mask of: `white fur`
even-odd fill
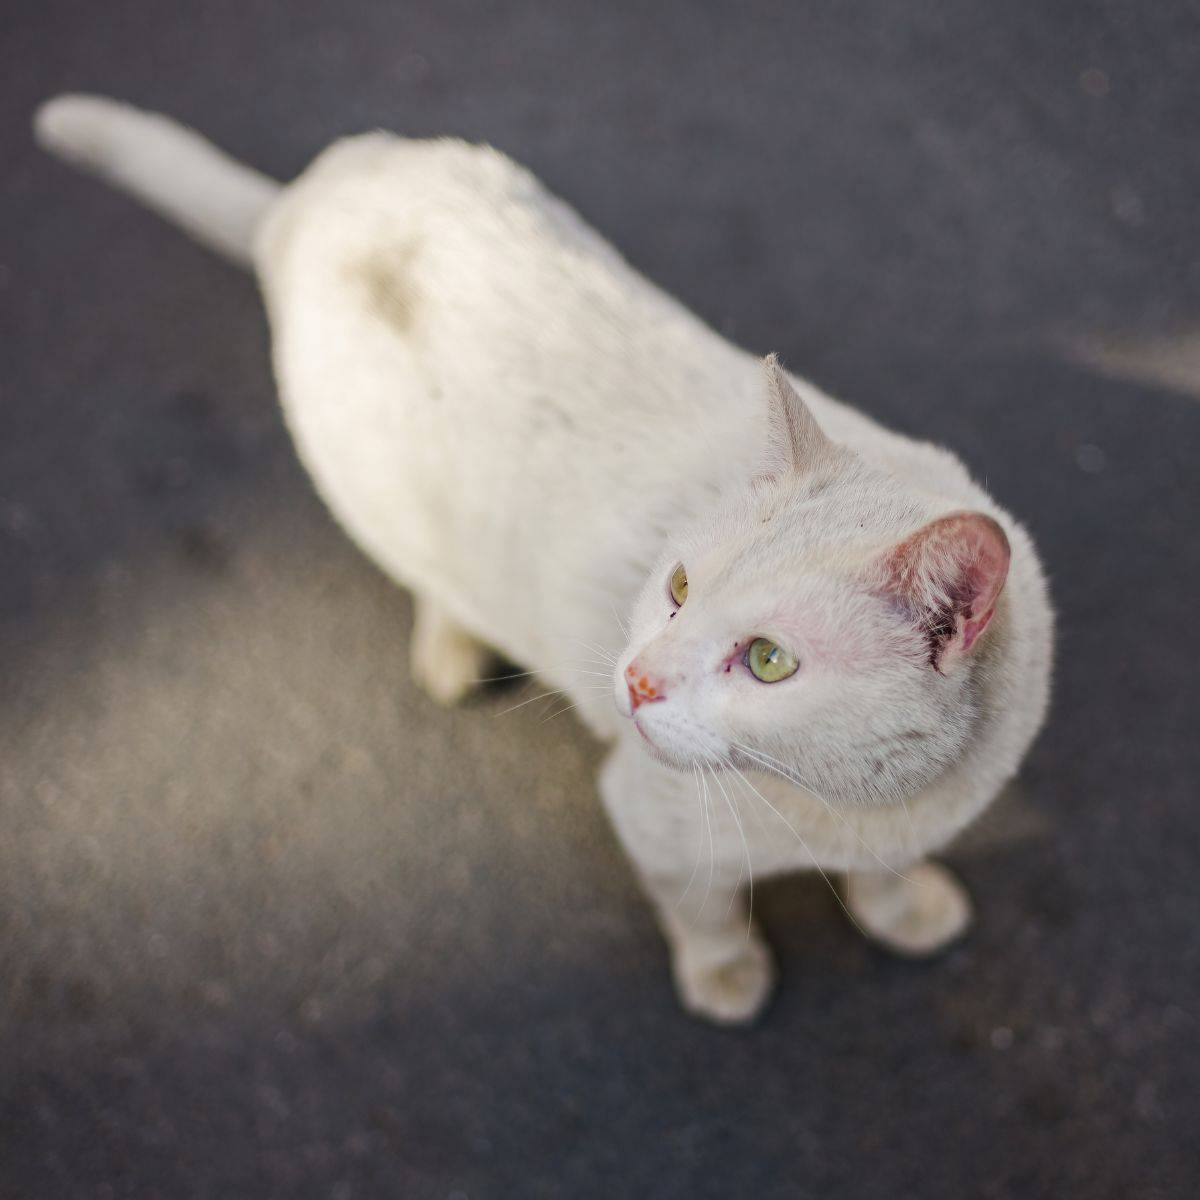
[[[42,148],[108,179],[172,221],[179,223],[201,242],[239,264],[249,265],[254,234],[267,208],[280,189],[275,182],[228,157],[196,133],[164,117],[104,98],[84,95],[63,95],[42,105],[34,116],[34,133]]]
[[[898,436],[801,381],[770,373],[632,270],[609,245],[524,170],[490,148],[373,134],[336,143],[276,198],[272,186],[161,122],[109,103],[75,98],[51,103],[38,120],[45,145],[103,171],[231,254],[261,209],[253,255],[272,321],[275,366],[288,426],[320,493],[352,537],[394,578],[414,590],[418,607],[413,669],[441,700],[457,699],[481,665],[482,642],[566,691],[592,732],[614,744],[600,783],[605,804],[664,921],[681,996],[690,1009],[720,1021],[752,1017],[771,990],[770,955],[746,925],[746,878],[805,868],[853,872],[847,899],[871,934],[900,948],[934,950],[963,928],[969,908],[957,884],[923,866],[911,883],[885,872],[915,864],[977,816],[1014,772],[1043,719],[1051,671],[1051,613],[1031,540],[946,451]],[[935,518],[968,510],[993,517],[1006,532],[1012,559],[993,619],[973,647],[934,669],[923,632],[886,594],[887,553]],[[730,652],[759,634],[784,643],[802,662],[792,679],[765,686]],[[666,699],[639,708],[635,730],[623,671],[630,664],[668,682]],[[678,561],[689,570],[689,600],[675,613],[666,582]]]

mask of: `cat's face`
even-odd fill
[[[975,640],[987,625],[1007,568],[1008,546],[996,522],[979,514],[960,514],[931,521],[920,500],[893,480],[829,445],[812,424],[801,429],[786,463],[709,518],[678,534],[652,572],[632,613],[628,648],[618,661],[614,683],[618,708],[634,722],[652,754],[684,770],[696,762],[761,768],[767,759],[831,801],[874,802],[912,793],[957,756],[974,718],[967,665]],[[801,404],[789,388],[782,402]]]

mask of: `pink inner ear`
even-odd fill
[[[981,513],[957,513],[932,521],[895,548],[887,557],[890,589],[917,617],[930,639],[930,661],[943,673],[974,644],[991,619],[997,599],[1005,583],[1011,555],[1008,539],[997,521]]]

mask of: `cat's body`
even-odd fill
[[[418,142],[374,134],[337,143],[292,185],[279,190],[148,117],[106,102],[68,98],[43,109],[38,131],[50,147],[109,173],[233,257],[253,257],[271,316],[275,366],[289,428],[323,498],[354,539],[417,599],[412,662],[418,678],[443,701],[459,698],[484,671],[489,646],[566,693],[589,728],[614,745],[600,788],[619,833],[660,911],[685,1004],[714,1019],[739,1020],[757,1012],[771,984],[770,960],[741,907],[748,866],[756,877],[793,869],[850,870],[848,904],[863,926],[901,950],[935,950],[966,923],[962,889],[941,869],[918,861],[976,816],[1014,772],[1042,720],[1049,682],[1051,617],[1032,544],[946,451],[901,437],[798,381],[793,381],[730,345],[637,274],[575,214],[501,154],[453,141]],[[908,568],[886,554],[931,521],[967,511],[973,525],[941,524],[939,563],[968,537],[977,607],[957,583],[945,629],[896,627],[896,597],[876,580],[880,561],[909,587]],[[768,687],[747,673],[734,616],[732,650],[708,661],[719,604],[787,630],[805,671]],[[746,610],[751,582],[764,556],[777,555],[797,609]],[[693,602],[678,608],[662,588],[682,545],[688,547]],[[679,699],[663,706],[647,675]],[[810,411],[821,431],[795,425]]]

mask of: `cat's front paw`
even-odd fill
[[[909,957],[926,957],[941,951],[965,932],[971,922],[972,910],[970,898],[961,882],[945,867],[932,862],[922,862],[906,870],[903,877],[884,873],[851,872],[848,877],[846,899],[849,910],[868,935],[893,952]]]
[[[771,994],[775,980],[775,969],[770,950],[755,930],[748,937],[744,934],[729,946],[727,954],[713,955],[711,946],[691,947],[685,943],[673,949],[672,966],[677,992],[684,1008],[694,1015],[718,1024],[731,1025],[748,1023],[760,1014]]]

